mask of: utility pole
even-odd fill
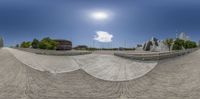
[[[178,30],[176,28],[176,40],[178,37]]]
[[[93,45],[92,45],[94,49],[95,47],[95,41],[93,39],[92,43],[93,41]]]
[[[124,42],[124,46],[126,49],[126,39]]]

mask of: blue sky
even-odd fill
[[[0,0],[0,35],[4,37],[6,46],[14,45],[23,41],[30,41],[34,38],[40,39],[44,37],[49,37],[57,39],[67,39],[72,41],[74,46],[79,45],[79,44],[84,45],[93,46],[93,41],[96,47],[106,47],[110,46],[115,47],[124,47],[126,42],[126,47],[132,47],[145,41],[149,39],[153,36],[162,39],[170,37],[174,38],[178,32],[185,32],[195,41],[200,40],[200,0]],[[97,31],[103,31],[108,33],[112,35],[112,42],[108,43],[101,43],[95,40],[94,39]],[[108,13],[108,18],[104,20],[97,20],[91,17],[91,13],[98,12],[100,11]]]

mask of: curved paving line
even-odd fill
[[[155,68],[145,75],[139,78],[133,80],[121,82],[116,82],[104,81],[88,75],[85,71],[77,70],[73,72],[54,74],[47,72],[43,72],[24,65],[10,54],[11,53],[5,52],[0,52],[0,65],[1,69],[0,70],[0,98],[3,99],[57,99],[86,99],[90,98],[101,99],[116,99],[121,97],[133,99],[187,99],[198,99],[200,96],[199,92],[200,88],[200,80],[199,76],[200,72],[199,62],[200,56],[200,50],[198,51],[179,58],[170,59],[161,61],[159,63]]]
[[[96,55],[98,56],[92,55],[87,55],[70,57],[56,56],[48,56],[38,55],[26,52],[19,51],[14,49],[11,49],[7,48],[16,58],[28,66],[33,67],[31,68],[37,69],[43,71],[48,71],[52,73],[58,73],[71,72],[75,70],[81,69],[85,71],[89,74],[95,77],[103,80],[114,81],[126,81],[134,79],[141,77],[153,69],[157,64],[157,62],[146,62],[148,63],[134,61],[116,57],[117,56],[107,55]],[[41,61],[39,60],[37,59],[41,59]],[[67,64],[70,63],[72,64]]]
[[[15,49],[6,48],[4,49],[9,50],[10,53],[14,55],[14,57],[15,57],[20,61],[28,66],[29,66],[35,69],[42,71],[48,71],[52,73],[58,73],[67,72],[71,72],[75,70],[80,69],[77,63],[75,62],[71,59],[67,57],[61,56],[53,56],[39,55],[27,52],[20,51]],[[68,66],[65,65],[67,64]]]

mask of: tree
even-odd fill
[[[15,44],[17,45],[14,47],[19,48],[19,44]]]
[[[35,39],[33,39],[32,44],[32,48],[37,49],[39,46],[39,42],[40,44],[39,40]]]
[[[165,46],[166,44],[169,50],[169,52],[172,45],[174,42],[172,38],[167,38],[164,42]]]
[[[186,41],[180,39],[176,39],[174,43],[173,50],[181,50],[183,48],[188,49],[192,48],[196,48],[197,46],[196,42],[188,40]]]
[[[174,50],[182,50],[184,46],[184,43],[185,41],[177,38],[174,42],[173,49]]]
[[[58,42],[56,42],[50,38],[48,37],[44,38],[43,38],[39,44],[39,48],[42,49],[47,49],[51,50],[56,49],[57,43]]]
[[[23,48],[29,48],[31,46],[31,42],[25,42],[25,41],[21,43],[20,47]]]
[[[185,41],[184,48],[188,49],[191,48],[196,48],[197,46],[196,42],[192,41]]]

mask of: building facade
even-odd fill
[[[75,47],[74,48],[74,49],[79,50],[87,50],[88,48],[88,46],[84,45],[79,45]]]
[[[67,40],[55,39],[57,40],[53,40],[57,42],[57,45],[56,50],[71,50],[72,48],[72,42]]]

